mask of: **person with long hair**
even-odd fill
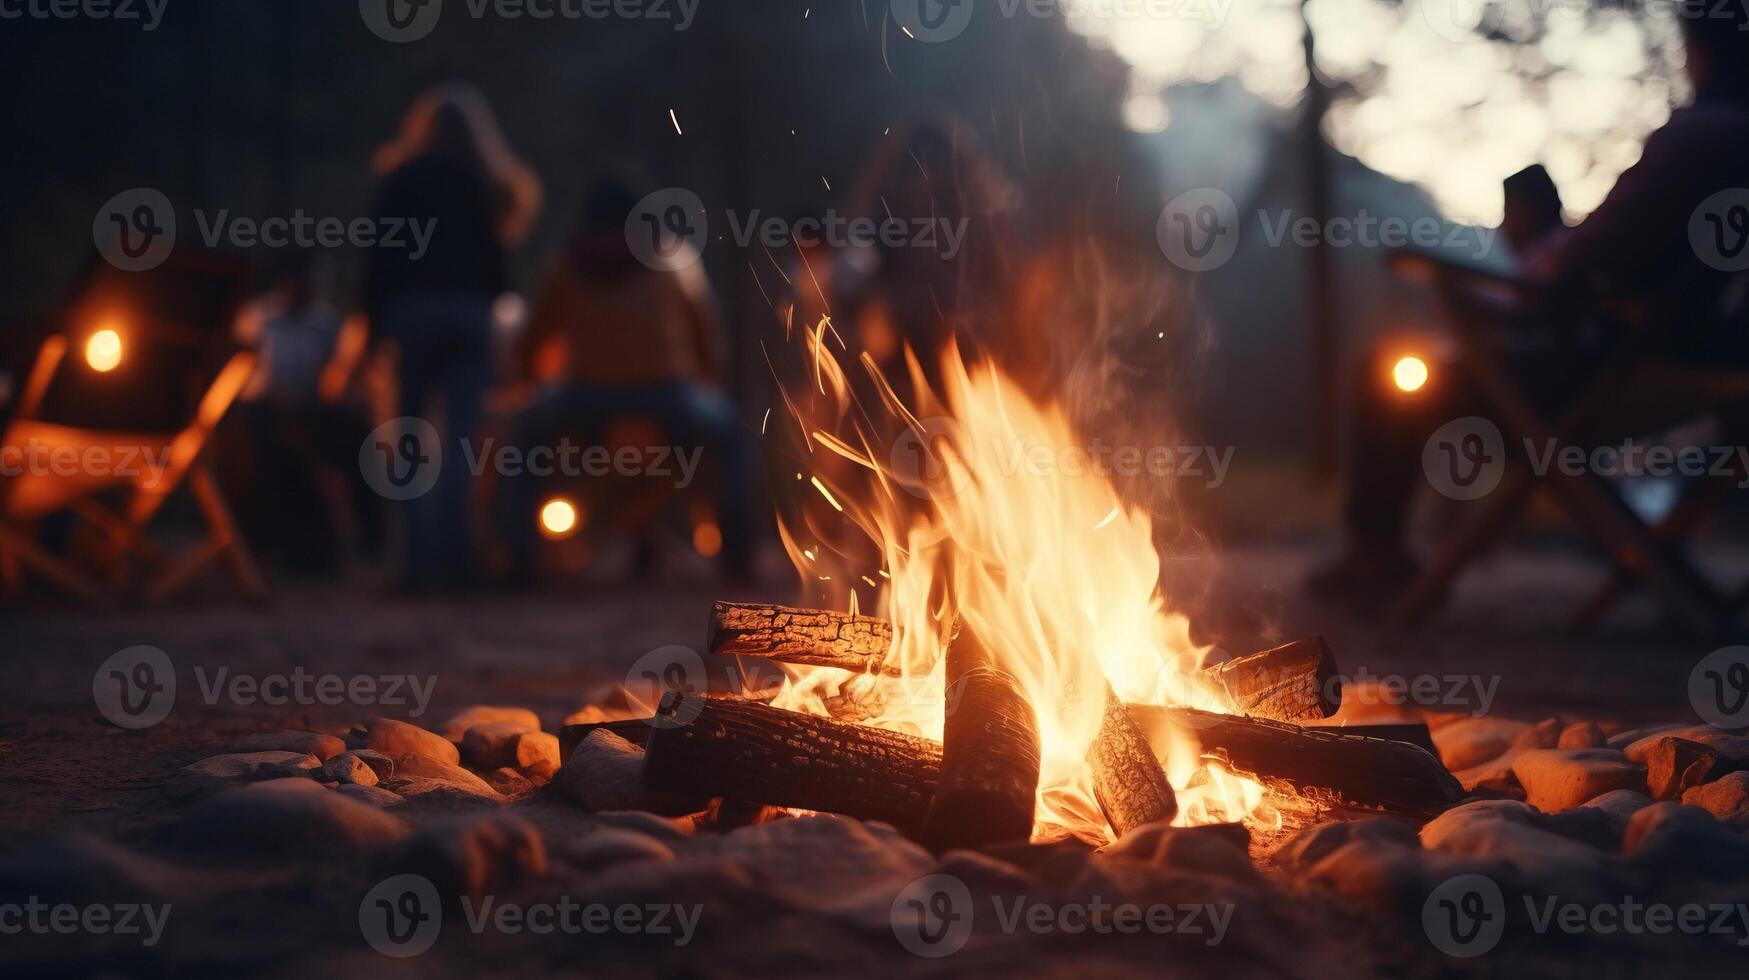
[[[418,590],[456,586],[473,577],[473,552],[468,524],[468,472],[460,463],[459,440],[472,436],[491,377],[492,308],[496,298],[509,290],[507,250],[525,235],[537,214],[541,189],[535,174],[510,150],[485,99],[471,84],[447,83],[422,92],[406,113],[399,133],[378,151],[375,162],[381,181],[374,211],[379,220],[429,221],[432,232],[426,250],[378,248],[371,251],[363,301],[376,338],[397,346],[400,415],[429,420],[439,433],[449,465],[443,466],[432,491],[410,502],[407,540],[401,573],[404,587]]]

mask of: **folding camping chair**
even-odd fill
[[[1556,448],[1593,446],[1606,416],[1632,415],[1635,405],[1657,406],[1663,421],[1642,431],[1655,431],[1675,421],[1698,418],[1749,399],[1749,371],[1700,369],[1643,363],[1649,340],[1667,326],[1657,314],[1624,302],[1599,300],[1593,308],[1632,327],[1583,390],[1555,420],[1536,409],[1491,350],[1486,332],[1504,315],[1535,308],[1539,287],[1511,277],[1416,252],[1398,251],[1389,260],[1399,274],[1433,285],[1462,365],[1508,440]],[[1632,581],[1644,581],[1683,627],[1709,639],[1731,634],[1739,603],[1725,598],[1688,560],[1680,545],[1718,498],[1704,485],[1656,528],[1646,525],[1605,478],[1595,473],[1572,474],[1557,467],[1538,477],[1523,460],[1508,451],[1508,467],[1498,487],[1469,513],[1422,573],[1395,600],[1386,615],[1387,624],[1405,629],[1419,625],[1435,610],[1465,567],[1504,535],[1523,515],[1534,489],[1546,486],[1569,517],[1604,547],[1616,565],[1612,579],[1580,612],[1576,624],[1592,623],[1614,604]]]
[[[161,602],[181,590],[210,562],[223,556],[242,591],[254,598],[267,592],[257,566],[236,528],[223,494],[202,457],[215,429],[255,369],[252,353],[231,352],[215,371],[195,370],[190,375],[201,388],[192,408],[176,408],[181,371],[153,372],[155,367],[213,362],[211,336],[166,316],[163,300],[189,288],[222,290],[237,274],[209,259],[190,258],[163,274],[151,288],[99,271],[68,310],[69,329],[44,340],[0,444],[19,461],[34,457],[39,465],[14,465],[0,480],[0,574],[9,592],[23,587],[26,569],[87,602],[106,603],[129,591],[150,602]],[[200,540],[176,554],[166,554],[146,533],[149,524],[176,490],[186,484],[206,529]],[[43,520],[64,511],[95,533],[95,561],[81,561],[43,544],[40,530]],[[200,320],[225,322],[236,304],[222,295],[210,297]],[[108,460],[102,468],[39,464],[57,459]],[[135,590],[129,559],[140,559],[150,572]],[[128,377],[116,369],[131,359],[143,362]]]

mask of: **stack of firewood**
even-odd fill
[[[1026,838],[1032,830],[1040,753],[1036,719],[1020,685],[971,629],[956,627],[944,655],[947,691],[942,742],[834,718],[779,709],[753,699],[674,691],[664,696],[654,718],[567,726],[562,739],[569,769],[638,776],[637,799],[650,809],[700,807],[712,800],[736,808],[791,807],[886,821],[938,850]],[[1460,786],[1434,756],[1424,726],[1318,727],[1307,724],[1331,717],[1341,702],[1336,660],[1322,637],[1313,637],[1204,669],[1198,680],[1226,695],[1235,713],[1121,703],[1107,686],[1105,716],[1088,760],[1098,801],[1115,837],[1176,813],[1174,796],[1150,739],[1187,738],[1226,768],[1278,788],[1344,806],[1427,814],[1445,809],[1464,796]],[[862,674],[897,674],[886,658],[893,634],[891,624],[872,616],[718,601],[712,610],[709,653],[841,669]],[[867,705],[846,707],[849,717],[868,717]]]

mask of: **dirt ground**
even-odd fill
[[[787,599],[786,583],[727,590],[701,580],[677,587],[599,588],[432,599],[389,598],[342,585],[309,583],[284,587],[264,606],[229,601],[98,613],[64,606],[4,611],[0,631],[0,857],[28,855],[69,834],[147,841],[173,821],[181,807],[161,789],[179,767],[221,751],[242,734],[279,729],[340,732],[372,712],[434,725],[467,704],[507,704],[532,708],[550,732],[602,685],[617,684],[638,655],[670,643],[701,649],[710,599]],[[1298,598],[1297,582],[1322,547],[1251,547],[1177,560],[1165,571],[1175,599],[1191,609],[1201,638],[1238,655],[1313,631],[1326,634],[1348,674],[1439,678],[1440,708],[1460,708],[1485,694],[1489,712],[1531,721],[1562,714],[1624,722],[1692,721],[1686,682],[1695,662],[1711,650],[1660,626],[1654,608],[1637,600],[1594,636],[1573,637],[1562,622],[1600,580],[1598,566],[1569,555],[1524,549],[1492,558],[1463,582],[1446,612],[1421,633],[1389,636],[1367,620],[1307,605]],[[780,904],[789,928],[825,929],[810,941],[761,931],[762,955],[732,956],[734,928],[713,938],[714,966],[665,953],[641,962],[656,975],[741,975],[789,962],[804,975],[865,972],[866,966],[837,964],[820,947],[837,939],[867,954],[867,936],[842,936],[775,896],[788,887],[814,891],[803,876],[774,873],[780,887],[734,876],[706,884],[739,897],[749,929],[758,909]],[[1229,959],[1188,959],[1187,975],[1311,975],[1310,963],[1352,963],[1340,975],[1444,976],[1453,965],[1397,941],[1336,942],[1318,930],[1337,927],[1320,915],[1296,920],[1289,932],[1305,939],[1305,960],[1270,950],[1267,928]],[[404,703],[373,707],[209,702],[204,685],[225,668],[236,674],[408,675],[432,686],[422,713],[411,690],[400,691]],[[119,649],[142,644],[163,649],[175,665],[179,684],[175,707],[162,725],[128,732],[108,723],[93,704],[93,671]],[[356,943],[339,942],[309,960],[312,925],[305,921],[275,942],[261,941],[246,954],[224,943],[192,972],[267,972],[263,949],[290,975],[379,972],[407,965],[379,959]],[[988,948],[977,968],[1046,972],[1026,949]],[[542,803],[527,809],[529,819],[562,837],[578,834],[576,820]],[[262,900],[263,915],[283,915],[310,884],[301,880]],[[440,961],[457,975],[497,961],[477,947]],[[1113,973],[1136,972],[1156,957],[1130,948],[1107,963]],[[946,975],[968,963],[905,960],[906,975]],[[534,975],[577,960],[520,950]],[[603,963],[646,954],[622,942],[602,947]],[[1496,975],[1497,963],[1465,966],[1464,975]],[[134,963],[135,972],[158,974],[161,962]],[[1292,904],[1278,896],[1257,899],[1270,909]],[[1074,960],[1096,970],[1103,954]]]

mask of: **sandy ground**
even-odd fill
[[[289,586],[264,606],[219,603],[98,614],[67,607],[5,610],[0,625],[0,854],[29,854],[49,838],[77,831],[130,840],[147,839],[177,814],[160,789],[176,768],[224,749],[238,734],[284,728],[338,732],[370,712],[436,725],[463,705],[490,703],[527,706],[552,730],[599,685],[617,683],[639,654],[669,643],[701,648],[709,600],[716,598],[786,598],[784,585],[726,590],[703,583],[669,587],[569,589],[538,594],[394,600],[327,583]],[[1166,570],[1174,595],[1193,611],[1201,638],[1238,654],[1311,632],[1326,633],[1348,673],[1439,678],[1446,709],[1476,705],[1484,690],[1491,712],[1531,720],[1565,713],[1626,722],[1693,719],[1686,695],[1689,670],[1711,649],[1661,627],[1649,603],[1630,603],[1606,630],[1585,638],[1566,633],[1563,620],[1599,580],[1598,566],[1564,554],[1523,549],[1491,559],[1464,581],[1447,611],[1427,630],[1413,635],[1385,635],[1365,619],[1306,605],[1297,596],[1297,582],[1322,549],[1310,546],[1231,549],[1219,558],[1185,557]],[[249,674],[407,675],[432,686],[423,713],[409,688],[402,704],[384,706],[209,703],[202,685],[222,669]],[[140,643],[164,649],[176,666],[179,686],[175,709],[163,723],[141,732],[124,731],[106,722],[92,702],[93,671],[112,653]],[[1327,964],[1368,949],[1344,976],[1392,972],[1397,943],[1367,941],[1346,952],[1325,937],[1306,947]],[[1305,975],[1292,958],[1261,954],[1270,944],[1260,937],[1259,946],[1225,962],[1240,975]],[[746,957],[748,970],[791,961],[809,976],[828,967],[814,943],[785,960],[787,939],[765,936],[770,955]],[[323,971],[372,972],[384,965],[342,942]],[[664,956],[646,961],[665,975],[736,975]],[[1030,961],[1024,952],[992,950],[979,969],[1014,969]],[[1443,975],[1450,963],[1423,960],[1399,975]],[[738,882],[754,906],[770,899],[757,883]],[[906,974],[935,974],[933,963],[904,960]],[[1117,973],[1149,960],[1124,954],[1110,964]],[[1295,935],[1329,925],[1314,917],[1294,924]],[[476,969],[478,949],[450,965]],[[576,820],[535,808],[535,820]],[[1491,968],[1465,968],[1465,975],[1496,975]],[[299,957],[310,950],[302,938],[293,944]],[[739,948],[721,936],[712,948]]]

